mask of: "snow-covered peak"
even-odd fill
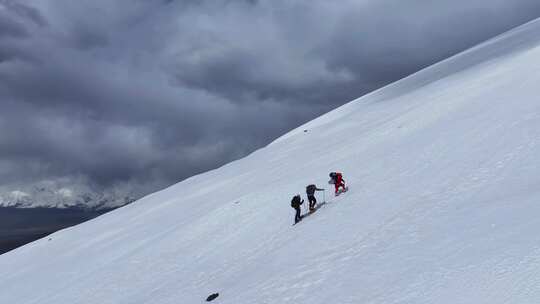
[[[69,184],[46,181],[32,185],[17,188],[10,185],[6,186],[0,186],[0,207],[37,208],[35,207],[56,208],[72,208],[95,209],[109,209],[125,205],[134,201],[133,196],[121,191],[98,191],[82,184]]]
[[[212,303],[442,303],[539,303],[538,279],[540,272],[540,203],[540,104],[538,100],[540,77],[540,21],[534,21],[484,44],[335,110],[295,130],[245,158],[187,180],[88,222],[68,229],[0,256],[0,303],[39,304],[168,303],[203,303],[208,295],[218,292],[220,296]],[[292,227],[293,211],[288,204],[292,196],[303,191],[311,183],[326,187],[325,195],[317,194],[320,201],[326,198],[327,204],[298,225]],[[328,171],[342,171],[350,191],[335,198],[327,185]]]

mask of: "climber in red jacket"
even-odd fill
[[[341,173],[337,172],[331,172],[329,175],[331,179],[329,182],[330,184],[334,184],[335,186],[335,194],[336,196],[339,195],[339,187],[341,187],[343,188],[342,192],[348,191],[345,185],[345,182],[343,178]]]

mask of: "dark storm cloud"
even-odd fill
[[[0,37],[18,37],[25,36],[26,34],[25,28],[20,24],[11,20],[6,16],[5,15],[0,13]]]
[[[0,0],[0,5],[6,10],[20,18],[29,20],[35,24],[41,26],[45,26],[47,23],[43,17],[38,10],[21,2],[14,0]]]
[[[242,156],[295,126],[363,94],[396,80],[515,26],[540,16],[540,3],[533,1],[479,0],[464,2],[414,0],[404,1],[251,1],[243,0],[167,1],[163,0],[29,1],[0,0],[0,177],[5,184],[26,185],[42,180],[66,179],[83,180],[102,189],[121,183],[137,185],[136,193],[141,194]]]

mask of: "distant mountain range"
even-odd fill
[[[29,189],[8,191],[0,193],[0,207],[33,208],[39,207],[52,208],[74,208],[94,210],[101,210],[119,207],[133,202],[136,198],[124,194],[83,191],[76,191],[66,188],[50,188],[42,186],[35,186]]]

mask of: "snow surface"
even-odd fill
[[[204,303],[207,296],[215,292],[221,293],[214,303],[540,303],[540,21],[534,21],[455,57],[350,103],[295,130],[247,157],[218,169],[194,177],[91,221],[56,233],[0,257],[0,303],[33,304]],[[301,193],[309,182],[328,188],[328,171],[341,170],[350,188],[349,192],[335,198],[326,193],[328,204],[296,226],[291,226],[294,213],[289,204],[292,194]]]

